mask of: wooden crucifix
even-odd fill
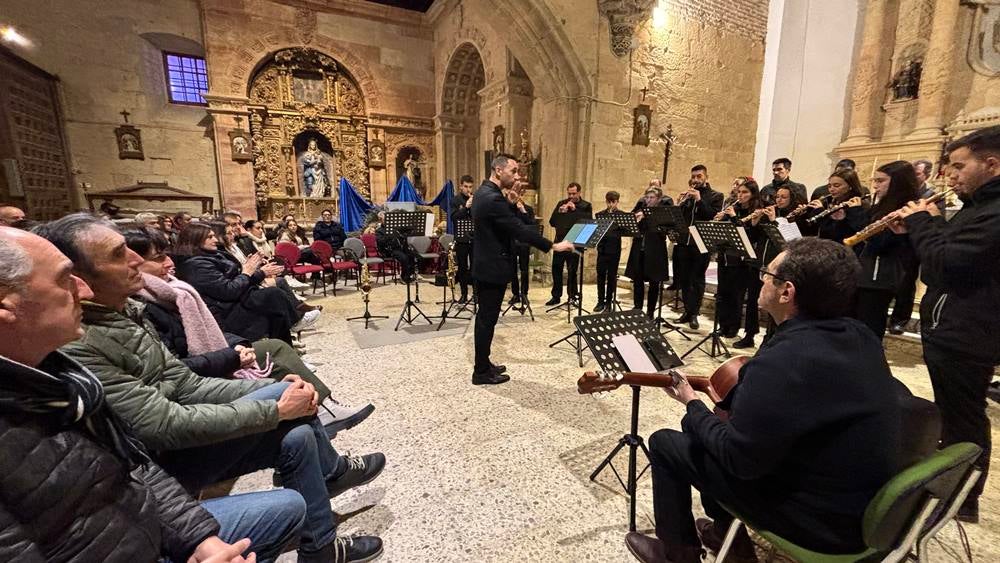
[[[672,145],[674,138],[672,131],[672,124],[669,124],[665,133],[661,133],[660,137],[664,142],[664,154],[662,174],[661,183],[665,190],[667,179],[667,175]]]

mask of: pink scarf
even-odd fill
[[[179,312],[190,355],[198,355],[229,347],[225,337],[216,320],[196,290],[190,285],[172,276],[166,281],[150,274],[142,273],[145,287],[137,294],[144,299],[169,309]],[[241,379],[261,379],[270,376],[273,365],[268,354],[264,369],[258,365],[237,370],[232,376]]]

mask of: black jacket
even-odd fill
[[[735,216],[726,215],[722,220],[744,228],[755,254],[759,251],[763,251],[764,243],[767,238],[760,223],[768,221],[767,217],[762,217],[758,224],[754,225],[750,222],[745,222],[740,221],[751,214],[752,210],[742,208],[738,202],[733,208],[736,214]],[[741,254],[731,249],[718,254],[717,261],[720,267],[742,267],[745,263],[752,263]],[[759,266],[762,260],[759,254],[757,260],[751,262]]]
[[[833,220],[830,214],[819,220],[816,226],[818,230],[818,237],[824,239],[832,240],[839,243],[843,243],[843,240],[855,234],[862,229],[868,224],[868,206],[864,204],[860,206],[850,207],[844,209],[846,216],[843,220]],[[814,212],[809,215],[815,215]]]
[[[622,230],[616,225],[609,230],[597,245],[597,255],[621,257]],[[598,219],[607,218],[613,219],[617,215],[627,215],[628,213],[618,209],[611,213],[606,209],[596,213],[594,217]]]
[[[319,221],[315,223],[313,231],[313,239],[325,241],[331,245],[334,250],[342,248],[347,237],[344,228],[339,222],[333,221],[329,223]]]
[[[102,562],[153,563],[163,554],[174,561],[186,561],[198,544],[219,532],[219,525],[211,515],[186,493],[180,484],[152,462],[128,473],[126,462],[90,436],[81,423],[63,424],[58,415],[0,412],[0,517],[0,561]],[[0,357],[0,377],[13,378],[22,370],[33,369]]]
[[[760,197],[762,205],[768,206],[773,204],[777,189],[785,186],[789,187],[794,194],[798,194],[799,198],[804,201],[808,201],[806,188],[803,184],[794,182],[789,179],[782,181],[773,181],[760,189]]]
[[[536,229],[537,222],[535,216],[534,209],[525,203],[524,206],[525,210],[524,214],[520,212],[515,204],[511,204],[512,213],[524,224]],[[529,249],[530,245],[526,243],[515,240],[512,247],[516,250],[525,250]]]
[[[242,267],[236,259],[224,251],[216,251],[192,256],[175,257],[177,277],[191,285],[196,289],[221,325],[223,321],[238,303],[242,302],[251,291],[257,288],[266,276],[260,269],[252,275],[247,275],[242,272]]]
[[[698,189],[702,198],[697,202],[693,199],[687,199],[680,204],[685,216],[686,223],[685,227],[689,227],[697,221],[710,221],[714,219],[714,216],[722,210],[725,198],[722,193],[712,189],[707,182]],[[694,245],[693,239],[689,233],[685,235],[682,235],[677,244],[688,246]]]
[[[651,225],[649,219],[645,218],[637,224],[640,235],[634,238],[630,250],[626,266],[625,275],[634,281],[640,282],[649,281],[657,282],[666,280],[669,275],[667,261],[668,256],[665,232],[661,232]],[[633,213],[637,212],[645,206],[645,202],[641,199],[633,209]],[[673,202],[665,198],[661,200],[660,205],[666,207]]]
[[[549,224],[555,228],[555,242],[562,241],[573,225],[580,221],[593,218],[591,203],[582,199],[574,205],[576,210],[564,213],[559,213],[559,208],[570,200],[568,198],[559,201],[556,205],[550,217]]]
[[[466,204],[469,198],[462,193],[458,193],[451,199],[450,218],[453,223],[461,219],[471,219],[471,208],[466,207]],[[467,243],[471,242],[468,236],[464,236],[460,237],[456,236],[456,243]]]
[[[906,234],[898,235],[887,230],[854,247],[858,253],[862,269],[858,287],[869,289],[878,289],[896,292],[906,275],[907,269],[916,262],[915,254]]]
[[[236,246],[240,249],[246,257],[250,257],[251,255],[256,254],[258,250],[252,239],[247,235],[242,235],[235,239]]]
[[[947,349],[978,360],[1000,365],[1000,348],[996,344],[1000,328],[1000,204],[1000,175],[979,188],[950,221],[924,213],[910,215],[905,221],[909,231],[910,240],[918,255],[921,267],[921,278],[928,287],[921,303],[921,329],[924,343]]]
[[[143,316],[155,328],[161,339],[173,355],[180,359],[192,371],[203,377],[229,378],[240,366],[239,353],[231,346],[238,343],[251,347],[251,342],[236,335],[225,334],[229,346],[221,349],[197,355],[190,355],[182,321],[179,312],[169,310],[161,305],[133,296],[144,303]]]
[[[510,259],[513,251],[512,244],[515,239],[547,252],[551,249],[552,243],[540,235],[534,227],[529,227],[514,215],[510,205],[498,186],[486,179],[474,195],[471,213],[474,224],[473,242],[475,250],[472,262],[472,275],[475,280],[500,285],[510,282]]]
[[[700,400],[690,401],[681,424],[738,485],[775,500],[773,506],[761,507],[763,516],[776,515],[786,529],[768,529],[807,548],[832,553],[849,553],[863,550],[862,529],[863,512],[877,491],[902,468],[902,398],[909,393],[891,374],[880,343],[871,330],[856,320],[843,318],[820,320],[794,318],[781,324],[774,335],[740,371],[740,381],[722,404],[730,409],[729,422],[721,421]],[[774,408],[779,402],[787,408]]]

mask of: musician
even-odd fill
[[[681,323],[688,323],[691,329],[697,330],[699,326],[698,317],[705,288],[705,275],[710,259],[710,255],[700,253],[691,236],[689,232],[681,236],[673,250],[674,284],[681,294],[685,313],[675,321]],[[685,230],[696,221],[710,221],[723,207],[724,194],[712,189],[708,181],[708,171],[704,165],[699,164],[692,167],[688,190],[681,193],[678,203],[682,208],[686,221]]]
[[[759,332],[759,315],[756,303],[761,287],[759,276],[760,261],[745,259],[739,253],[724,251],[718,255],[718,285],[716,300],[720,330],[723,337],[735,338],[738,332],[744,303],[746,303],[745,336],[732,345],[736,348],[753,347],[755,335]],[[717,214],[713,220],[730,222],[744,228],[755,250],[763,247],[764,231],[759,227],[764,212],[756,213],[761,207],[758,185],[753,178],[739,177],[734,180],[737,196],[733,204]]]
[[[499,384],[509,380],[505,366],[498,366],[490,362],[491,345],[505,290],[510,278],[510,259],[513,240],[525,242],[544,251],[569,252],[574,248],[570,241],[562,241],[554,244],[540,235],[535,228],[529,227],[516,217],[501,190],[511,188],[518,176],[519,165],[515,157],[501,153],[491,162],[491,175],[478,189],[473,197],[471,212],[474,221],[472,275],[477,286],[478,306],[475,322],[475,362],[472,384]]]
[[[513,251],[511,255],[511,266],[512,270],[511,289],[512,296],[509,303],[514,304],[521,303],[527,299],[530,279],[530,245],[514,240]],[[523,199],[524,190],[528,183],[520,175],[514,185],[507,191],[506,195],[515,216],[524,224],[536,228],[537,223],[533,207],[525,203]]]
[[[633,281],[633,301],[635,309],[642,310],[645,296],[647,317],[653,319],[661,290],[661,283],[668,277],[666,232],[659,229],[649,221],[649,208],[660,206],[669,206],[673,204],[669,196],[664,197],[661,189],[652,185],[646,189],[643,199],[638,202],[632,211],[636,218],[640,235],[633,240],[624,274]],[[646,282],[648,282],[648,297],[646,297]]]
[[[803,199],[807,199],[806,189],[803,184],[795,182],[790,179],[790,173],[792,162],[786,156],[773,161],[772,166],[773,181],[760,190],[760,197],[762,206],[768,206],[774,204],[774,198],[777,188],[788,185],[797,196]]]
[[[861,197],[868,194],[867,189],[862,186],[855,170],[843,170],[838,172],[834,172],[828,179],[831,197],[830,206],[851,202],[847,208],[838,210],[819,219],[817,223],[809,220],[822,213],[825,207],[822,200],[811,200],[808,205],[813,211],[809,213],[806,223],[815,225],[818,229],[818,237],[841,242],[859,231],[868,223],[867,212],[867,205]]]
[[[1000,350],[995,336],[1000,333],[1000,174],[1000,126],[992,126],[969,134],[948,145],[948,181],[965,205],[947,222],[936,206],[923,200],[909,204],[895,215],[902,221],[893,223],[894,233],[907,232],[919,257],[922,279],[928,287],[920,306],[923,352],[942,419],[942,447],[959,442],[974,442],[984,450],[976,465],[984,472],[958,513],[958,519],[968,522],[978,522],[978,498],[983,491],[990,459],[990,422],[986,412],[987,391],[994,369],[1000,362]]]
[[[620,261],[621,252],[622,232],[617,224],[611,227],[598,244],[596,268],[598,301],[593,310],[596,314],[606,309],[611,310],[615,299],[617,284],[617,273]],[[619,208],[620,194],[616,191],[607,191],[605,198],[607,208],[595,214],[596,219],[608,219],[612,220],[618,215],[627,215]]]
[[[841,159],[835,166],[834,173],[849,169],[853,170],[856,169],[856,163],[851,159]],[[829,185],[828,183],[814,189],[809,200],[817,200],[829,195]]]
[[[407,283],[415,281],[417,268],[420,259],[419,255],[408,242],[406,233],[407,229],[390,232],[383,220],[375,230],[377,250],[380,256],[394,259],[400,265],[402,280]]]
[[[470,276],[472,248],[470,236],[455,237],[455,253],[457,264],[456,276],[460,284],[461,294],[458,302],[465,303],[468,299],[468,291]],[[464,175],[460,178],[459,193],[454,196],[451,202],[450,217],[453,224],[460,219],[471,219],[471,210],[473,194],[473,178],[469,175]]]
[[[555,240],[562,241],[572,226],[579,221],[592,218],[592,207],[590,203],[582,199],[582,187],[577,182],[572,182],[566,188],[567,198],[558,202],[551,215],[549,223],[556,231]],[[563,270],[565,265],[568,270],[566,285],[567,292],[570,302],[578,295],[577,280],[579,257],[576,253],[555,253],[553,257],[551,266],[553,279],[551,299],[544,305],[548,306],[557,305],[561,302],[563,287]]]
[[[847,246],[807,236],[793,241],[761,273],[764,281],[758,304],[780,324],[774,337],[740,370],[739,382],[719,405],[728,411],[728,421],[713,414],[685,379],[666,392],[687,406],[680,430],[663,429],[649,438],[656,538],[633,532],[626,535],[626,546],[641,561],[699,562],[703,546],[717,552],[732,518],[723,505],[757,525],[808,549],[829,553],[853,553],[865,550],[860,523],[868,503],[904,462],[900,452],[903,386],[890,373],[880,343],[862,323],[844,316],[850,313],[860,268],[856,256]],[[736,536],[735,556],[754,561],[753,545],[745,530]],[[709,519],[693,519],[691,487],[697,488]]]
[[[907,236],[886,230],[854,248],[858,252],[862,267],[855,317],[868,326],[880,340],[885,336],[889,306],[905,276],[907,265],[918,263]],[[868,211],[869,222],[879,221],[887,215],[903,207],[908,201],[915,201],[920,197],[919,186],[913,166],[909,162],[900,160],[880,166],[873,175],[873,184],[877,202]]]
[[[806,201],[798,198],[789,186],[783,186],[778,188],[775,194],[775,205],[765,208],[765,216],[768,222],[776,223],[779,218],[784,218],[787,222],[794,223],[799,227],[801,232],[804,226],[803,214],[806,210]],[[770,263],[782,249],[771,241],[766,235],[763,239],[763,244],[757,253],[764,265]],[[767,320],[767,329],[763,340],[764,344],[772,337],[777,326],[774,320],[770,315],[765,313]],[[798,217],[791,215],[794,211],[800,213]]]

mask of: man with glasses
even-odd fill
[[[764,283],[757,303],[779,323],[775,334],[741,370],[739,382],[717,406],[729,413],[727,421],[714,414],[683,377],[666,393],[687,406],[680,431],[666,429],[655,432],[649,440],[652,473],[656,538],[633,532],[625,536],[628,549],[641,561],[699,562],[703,547],[718,552],[733,517],[728,510],[803,547],[828,553],[857,553],[865,548],[859,524],[873,495],[899,470],[899,445],[901,437],[901,395],[907,392],[890,374],[879,339],[861,322],[849,318],[861,266],[853,252],[842,244],[810,237],[794,240],[760,274]],[[753,544],[745,530],[738,535],[729,560],[756,561]],[[693,519],[691,486],[698,488],[708,519]]]
[[[313,231],[313,240],[317,241],[321,240],[329,243],[334,251],[338,250],[342,248],[346,239],[346,233],[342,225],[333,219],[333,213],[331,209],[324,209],[321,213],[320,221],[315,223]]]

